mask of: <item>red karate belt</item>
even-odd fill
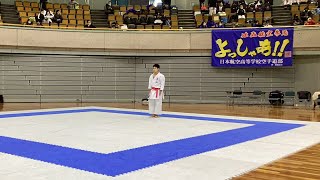
[[[153,88],[151,89],[156,91],[156,98],[158,98],[159,94],[159,92],[160,88],[151,87]]]

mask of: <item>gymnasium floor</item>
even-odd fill
[[[281,165],[283,172],[280,168],[269,170],[266,164],[272,165],[281,159],[317,144],[320,142],[320,112],[307,109],[281,108],[249,106],[205,105],[176,104],[164,105],[165,113],[161,118],[156,119],[150,118],[145,110],[146,106],[127,104],[63,104],[58,103],[54,104],[12,104],[3,104],[0,116],[0,179],[78,179],[167,179],[229,179],[235,177],[246,179],[266,179],[275,176],[271,179],[320,179],[319,153],[315,151],[305,153],[294,159],[298,167],[304,162],[312,161],[308,169],[301,172],[297,172],[299,168],[292,169],[292,163]]]

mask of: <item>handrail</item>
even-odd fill
[[[124,29],[104,28],[87,28],[63,27],[59,27],[53,28],[49,26],[45,26],[27,25],[15,24],[5,23],[1,23],[0,26],[11,27],[23,27],[28,28],[43,29],[58,30],[56,29],[65,30],[80,30],[103,31],[150,31],[176,31],[195,32],[193,31],[201,32],[205,32],[215,30],[221,30],[221,28],[215,28],[195,29]],[[312,25],[288,26],[274,26],[277,27],[281,28],[288,27],[286,28],[292,27],[297,30],[300,30],[312,28],[316,28],[316,29],[320,28],[320,24],[316,25]],[[222,28],[225,29],[235,29],[233,30],[240,29],[252,29],[257,27],[245,27],[243,28]],[[258,27],[262,29],[265,28],[269,28],[267,27]]]

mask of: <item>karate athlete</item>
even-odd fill
[[[148,85],[149,92],[149,96],[148,100],[149,104],[149,112],[151,115],[151,117],[159,117],[160,113],[161,115],[162,107],[162,100],[164,97],[164,92],[163,92],[165,84],[165,76],[159,72],[160,67],[159,64],[154,64],[153,67],[153,74],[150,75],[149,82],[149,87]]]

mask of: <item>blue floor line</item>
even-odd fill
[[[165,163],[171,161],[206,152],[248,141],[296,128],[302,126],[287,124],[288,125],[280,124],[277,125],[268,123],[264,125],[263,124],[216,133],[189,138],[173,141],[147,146],[117,152],[109,154],[104,154],[48,144],[7,137],[0,136],[0,152],[32,159],[91,172],[111,176],[115,176],[141,169]]]
[[[251,126],[188,138],[135,148],[107,154],[93,152],[72,148],[14,138],[10,137],[0,136],[0,152],[22,157],[86,171],[111,176],[116,176],[149,167],[184,158],[206,152],[249,141],[257,139],[303,126],[303,124],[294,124],[271,122],[264,122],[207,117],[190,116],[173,114],[164,114],[163,117],[196,120],[200,120],[222,122],[247,124],[251,124]],[[5,118],[46,115],[88,112],[100,112],[133,115],[145,116],[149,114],[144,112],[120,110],[116,110],[92,108],[87,109],[65,110],[38,112],[33,112],[13,114],[0,114],[0,118]]]

